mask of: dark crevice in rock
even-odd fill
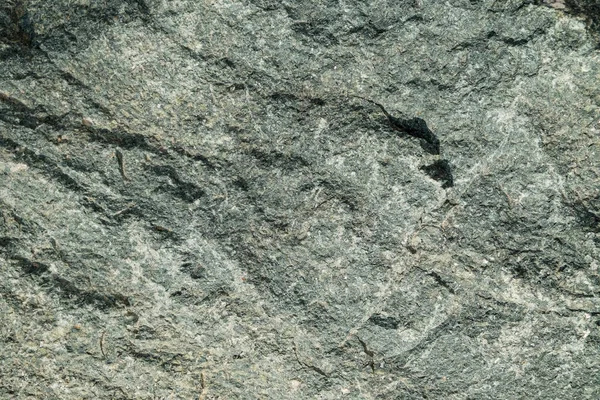
[[[440,159],[429,165],[423,166],[422,165],[419,169],[425,172],[429,176],[433,179],[437,181],[442,182],[442,188],[448,188],[454,186],[454,178],[453,178],[451,166],[448,160],[444,159]]]
[[[29,12],[28,7],[28,0],[9,0],[0,7],[0,40],[7,40],[8,42],[16,43],[22,46],[28,47],[32,47],[36,36],[34,23]]]
[[[386,117],[392,129],[402,132],[416,138],[420,139],[421,147],[427,152],[434,155],[440,155],[440,142],[436,136],[428,127],[425,121],[419,117],[399,118],[393,116],[380,104],[369,99],[359,96],[353,96],[367,101],[375,105],[380,108]]]
[[[400,326],[400,321],[396,318],[390,316],[386,316],[377,313],[371,316],[368,321],[378,326],[382,327],[386,329],[396,329]]]

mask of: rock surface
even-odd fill
[[[8,0],[0,11],[0,398],[123,399],[600,399],[600,55],[593,17],[585,18],[584,2],[505,0],[299,1]],[[439,155],[416,137],[394,128],[378,106],[355,96],[378,102],[393,117],[424,124],[439,141]]]

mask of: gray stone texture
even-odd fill
[[[293,0],[97,0],[4,0],[0,12],[0,399],[600,399],[600,55],[597,1],[457,0]],[[426,151],[423,140],[393,128],[380,108],[359,96],[381,104],[393,118],[421,119],[439,140],[440,154]]]

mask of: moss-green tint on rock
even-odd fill
[[[595,33],[593,2],[461,0],[351,1],[72,1],[8,0],[0,9],[0,398],[130,399],[600,399],[599,362],[600,224],[600,60]]]

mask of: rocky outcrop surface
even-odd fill
[[[600,399],[600,173],[600,60],[593,16],[585,18],[583,2],[540,2],[521,0],[283,1],[7,0],[0,13],[0,398],[189,399]]]

